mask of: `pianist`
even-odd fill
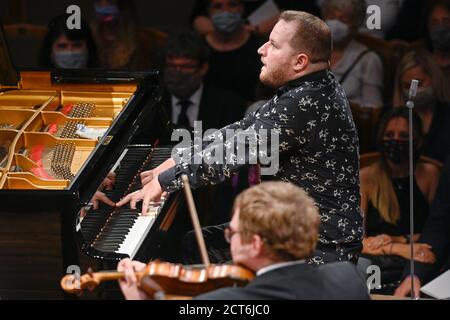
[[[261,130],[277,133],[279,142],[277,148],[269,152],[279,154],[279,170],[268,178],[292,183],[301,187],[313,198],[319,209],[322,221],[319,233],[319,242],[316,250],[307,262],[318,264],[336,261],[349,261],[356,263],[361,247],[361,241],[363,234],[362,219],[360,208],[358,137],[351,114],[348,101],[342,88],[329,70],[329,65],[331,50],[331,32],[327,25],[317,17],[304,12],[288,11],[282,13],[279,20],[271,32],[269,40],[258,50],[263,64],[260,74],[260,80],[265,84],[278,89],[276,95],[268,102],[242,120],[228,126],[215,133],[214,136],[226,136],[226,129],[242,129],[245,134]],[[182,188],[181,175],[187,174],[191,185],[195,188],[205,185],[219,183],[227,179],[247,162],[249,153],[246,149],[244,162],[232,161],[211,164],[206,157],[218,148],[210,150],[208,145],[201,153],[192,152],[192,161],[182,161],[177,163],[171,158],[147,175],[147,184],[140,190],[130,194],[115,205],[120,206],[129,203],[133,209],[138,201],[143,201],[142,210],[146,211],[150,201],[157,201],[164,191],[171,192]],[[230,154],[236,158],[239,153],[234,142],[237,138],[233,136],[219,146],[223,150],[223,155]],[[200,156],[201,162],[193,161]],[[244,148],[251,147],[248,142]]]
[[[256,272],[256,277],[245,287],[222,288],[196,297],[198,299],[230,300],[239,299],[252,300],[267,299],[368,299],[367,288],[363,279],[356,270],[355,266],[348,262],[339,262],[317,267],[306,264],[304,259],[312,254],[317,242],[320,217],[313,200],[300,188],[290,183],[278,182],[264,182],[241,193],[235,200],[232,219],[229,228],[225,229],[225,236],[230,244],[233,262],[244,266]],[[126,299],[146,299],[151,298],[138,288],[134,271],[142,271],[146,264],[125,259],[118,263],[118,271],[125,272],[125,279],[118,282]]]

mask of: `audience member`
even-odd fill
[[[434,59],[440,67],[446,77],[448,82],[450,82],[450,0],[436,0],[430,2],[429,12],[427,18],[427,31],[425,35],[427,45],[433,54]]]
[[[214,31],[214,26],[208,14],[208,9],[210,0],[197,0],[194,6],[191,16],[191,23],[193,28],[200,34],[205,35],[210,32]],[[314,0],[275,0],[273,1],[279,10],[292,10],[305,11],[320,17],[320,11]],[[269,18],[268,18],[257,25],[252,25],[246,21],[245,28],[250,31],[258,35],[263,36],[267,36],[277,21],[279,15],[275,15]],[[266,0],[242,0],[245,9],[243,16],[245,19],[262,5],[268,1]]]
[[[364,0],[324,0],[322,4],[322,14],[324,19],[332,30],[333,50],[331,61],[331,68],[342,85],[350,102],[356,103],[364,107],[381,107],[383,103],[382,95],[383,77],[383,67],[381,59],[378,55],[356,40],[355,37],[366,16],[366,6]]]
[[[52,19],[49,24],[47,33],[43,41],[39,54],[40,66],[45,67],[65,68],[69,69],[93,67],[97,67],[97,52],[89,26],[84,20],[81,20],[81,29],[68,29],[66,24],[69,14],[63,14]]]
[[[386,113],[381,120],[377,138],[377,142],[382,154],[378,161],[360,170],[361,188],[361,207],[365,217],[365,237],[363,241],[363,254],[382,269],[382,283],[389,284],[400,280],[404,265],[410,257],[409,238],[410,229],[409,172],[409,135],[408,112],[407,108],[395,108]],[[434,196],[439,175],[439,167],[432,163],[425,162],[418,152],[421,138],[421,127],[420,118],[414,113],[413,122],[413,139],[414,157],[416,165],[414,172],[414,228],[415,240],[417,240],[428,215],[429,207]],[[434,263],[434,256],[427,244],[416,244],[414,260],[426,263]]]
[[[421,118],[423,125],[424,140],[421,147],[422,154],[439,161],[443,162],[449,153],[450,143],[450,96],[449,87],[445,77],[439,67],[428,52],[422,48],[411,52],[404,56],[400,62],[397,69],[394,91],[394,107],[405,106],[408,96],[410,86],[413,79],[419,80],[419,86],[417,94],[414,100],[414,106],[415,110]]]
[[[92,24],[92,28],[95,42],[99,51],[100,65],[105,68],[112,69],[142,69],[159,67],[161,64],[161,58],[158,54],[161,48],[164,37],[163,33],[153,32],[147,32],[138,26],[134,2],[131,0],[95,0],[94,3],[96,17]]]
[[[204,81],[233,92],[242,97],[246,102],[250,102],[254,100],[254,93],[261,66],[260,58],[257,51],[261,43],[258,37],[252,34],[244,28],[242,16],[244,8],[243,4],[241,0],[211,0],[208,11],[209,15],[213,22],[214,30],[206,35],[206,40],[211,50],[208,72]]]

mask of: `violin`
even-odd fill
[[[153,261],[148,263],[143,271],[135,273],[138,281],[139,288],[145,292],[149,297],[154,298],[162,295],[166,298],[188,298],[223,287],[234,286],[244,286],[255,277],[253,272],[243,267],[232,265],[210,265],[206,267],[201,265],[193,266],[184,266],[180,264],[176,264],[158,261]],[[101,272],[89,272],[79,277],[72,274],[63,277],[60,283],[63,290],[69,293],[78,293],[86,289],[93,291],[101,282],[122,279],[126,276],[121,272],[103,271]]]

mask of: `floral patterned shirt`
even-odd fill
[[[303,188],[315,201],[321,216],[319,240],[316,252],[309,262],[319,264],[332,261],[356,261],[362,247],[363,227],[360,206],[359,167],[359,142],[348,101],[342,88],[329,70],[322,70],[291,81],[279,89],[274,97],[256,111],[239,121],[217,131],[201,141],[200,152],[194,152],[200,146],[194,142],[190,155],[191,160],[196,156],[199,161],[182,161],[172,168],[159,175],[159,181],[163,189],[170,192],[182,188],[181,175],[186,174],[191,185],[195,188],[203,185],[219,183],[228,178],[255,155],[263,156],[263,152],[273,153],[274,150],[262,151],[247,142],[243,144],[236,143],[237,135],[227,136],[227,130],[240,129],[260,142],[262,136],[258,133],[260,129],[273,130],[278,134],[279,169],[277,173],[268,178],[293,183]],[[228,157],[224,164],[208,161],[219,149]],[[239,156],[239,147],[245,147],[247,152]],[[210,143],[218,138],[223,138],[222,143]],[[272,138],[268,133],[269,145]]]

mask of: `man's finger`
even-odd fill
[[[99,200],[108,205],[112,207],[115,207],[116,204],[104,194],[102,194],[99,196]]]
[[[146,266],[146,264],[139,261],[134,261],[136,260],[132,261],[133,269],[138,272],[143,270]]]
[[[141,178],[148,177],[146,176],[152,175],[153,171],[154,170],[149,170],[141,172]]]
[[[151,181],[153,178],[153,170],[149,170],[141,173],[141,183],[144,185]]]
[[[141,181],[142,185],[145,185],[152,181],[153,177],[151,176],[147,176],[149,177],[146,177]]]
[[[135,208],[136,210],[136,205],[139,200],[140,200],[138,194],[133,194],[133,196],[131,198],[130,204],[130,208],[134,210]]]
[[[93,208],[95,210],[97,210],[99,206],[98,203],[99,205],[98,199],[94,197],[92,200]]]
[[[129,203],[132,196],[132,194],[128,194],[128,195],[118,202],[116,204],[117,207],[120,207],[128,203],[128,201]]]
[[[117,271],[119,272],[123,272],[127,265],[131,260],[128,258],[124,258],[126,259],[122,259],[118,264],[117,267]]]
[[[149,203],[152,199],[151,193],[147,192],[144,196],[142,206],[142,212],[141,210],[142,215],[147,215]]]

